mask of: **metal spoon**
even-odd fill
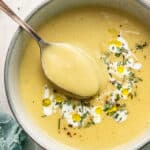
[[[30,35],[36,40],[39,46],[40,50],[40,53],[41,57],[44,50],[45,49],[50,46],[54,46],[60,48],[58,47],[62,48],[62,46],[65,47],[70,47],[70,49],[74,47],[73,46],[65,43],[49,42],[45,42],[31,27],[31,26],[24,21],[18,16],[9,8],[7,4],[6,4],[1,0],[0,1],[0,9],[4,12],[17,23]],[[81,96],[77,94],[75,94],[69,91],[64,90],[62,87],[60,87],[57,85],[52,81],[48,78],[56,89],[71,97],[81,99],[85,99],[89,98],[94,95],[87,96],[85,95],[86,96]],[[43,64],[42,64],[42,68],[44,72],[45,75],[47,76],[46,72],[43,66]],[[42,63],[42,61],[40,62]]]

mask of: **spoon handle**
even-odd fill
[[[42,41],[41,37],[38,35],[37,34],[32,28],[30,25],[29,25],[18,16],[17,16],[13,10],[11,10],[7,4],[1,0],[0,1],[0,9],[4,12],[17,23],[27,32],[38,42]]]

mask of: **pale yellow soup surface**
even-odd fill
[[[136,55],[142,64],[141,75],[144,81],[139,84],[137,95],[134,99],[127,99],[127,108],[129,112],[128,119],[122,123],[117,123],[111,118],[105,115],[102,122],[100,124],[92,126],[88,128],[74,129],[67,127],[65,120],[61,124],[61,129],[58,133],[58,123],[59,113],[48,117],[40,117],[43,115],[42,104],[42,97],[44,84],[50,84],[43,73],[40,62],[40,51],[38,50],[38,46],[34,40],[31,40],[24,51],[24,54],[21,61],[19,78],[20,86],[20,90],[23,102],[27,111],[32,117],[35,122],[39,126],[50,136],[67,145],[84,150],[89,150],[94,149],[96,150],[115,147],[133,140],[150,127],[150,95],[149,97],[150,89],[150,57],[149,46],[144,48],[143,52],[136,52]],[[88,54],[94,58],[97,63],[99,62],[99,55],[108,50],[108,41],[117,35],[114,31],[121,32],[123,37],[128,41],[130,49],[135,50],[135,43],[142,41],[149,41],[150,37],[150,31],[146,28],[144,24],[133,17],[120,11],[106,8],[95,7],[89,7],[74,9],[64,12],[59,15],[54,17],[39,28],[39,33],[46,41],[60,41],[70,43],[78,46],[85,50]],[[67,134],[68,131],[77,135],[70,137]],[[66,127],[67,131],[62,128]]]

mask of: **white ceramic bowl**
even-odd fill
[[[27,133],[40,145],[44,148],[51,150],[69,150],[74,149],[60,143],[55,139],[49,137],[35,124],[27,113],[22,103],[18,88],[18,71],[21,58],[23,54],[23,50],[28,41],[28,35],[19,28],[16,32],[9,47],[6,60],[5,67],[5,85],[6,93],[10,107],[14,115],[20,124]],[[26,19],[28,23],[32,25],[32,27],[36,29],[39,25],[59,12],[63,11],[65,9],[78,6],[90,4],[90,5],[94,4],[104,6],[110,7],[119,8],[136,16],[144,22],[150,26],[150,0],[50,0],[52,1],[47,1],[42,4],[31,13]],[[150,129],[142,134],[139,138],[135,139],[127,144],[115,148],[113,149],[129,150],[138,149],[150,140]],[[126,134],[132,134],[131,132]]]

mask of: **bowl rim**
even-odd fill
[[[23,29],[19,26],[18,26],[15,32],[12,37],[11,41],[7,50],[6,55],[4,66],[4,74],[3,72],[4,78],[4,87],[7,100],[9,107],[13,115],[17,122],[30,138],[39,146],[43,149],[45,149],[41,144],[37,142],[33,136],[29,134],[27,130],[21,122],[17,115],[16,111],[12,103],[12,99],[9,91],[8,80],[8,76],[10,60],[11,55],[13,51],[14,45],[15,47],[15,42],[16,42],[19,36],[19,35]],[[47,4],[52,2],[56,0],[46,0],[44,1],[39,4],[28,13],[24,20],[27,22],[29,22],[36,13],[41,9],[47,5]],[[146,0],[136,0],[137,4],[138,3],[147,9],[150,9],[150,0],[149,2]],[[147,140],[146,140],[137,147],[139,150],[149,143],[150,141],[148,138]]]

